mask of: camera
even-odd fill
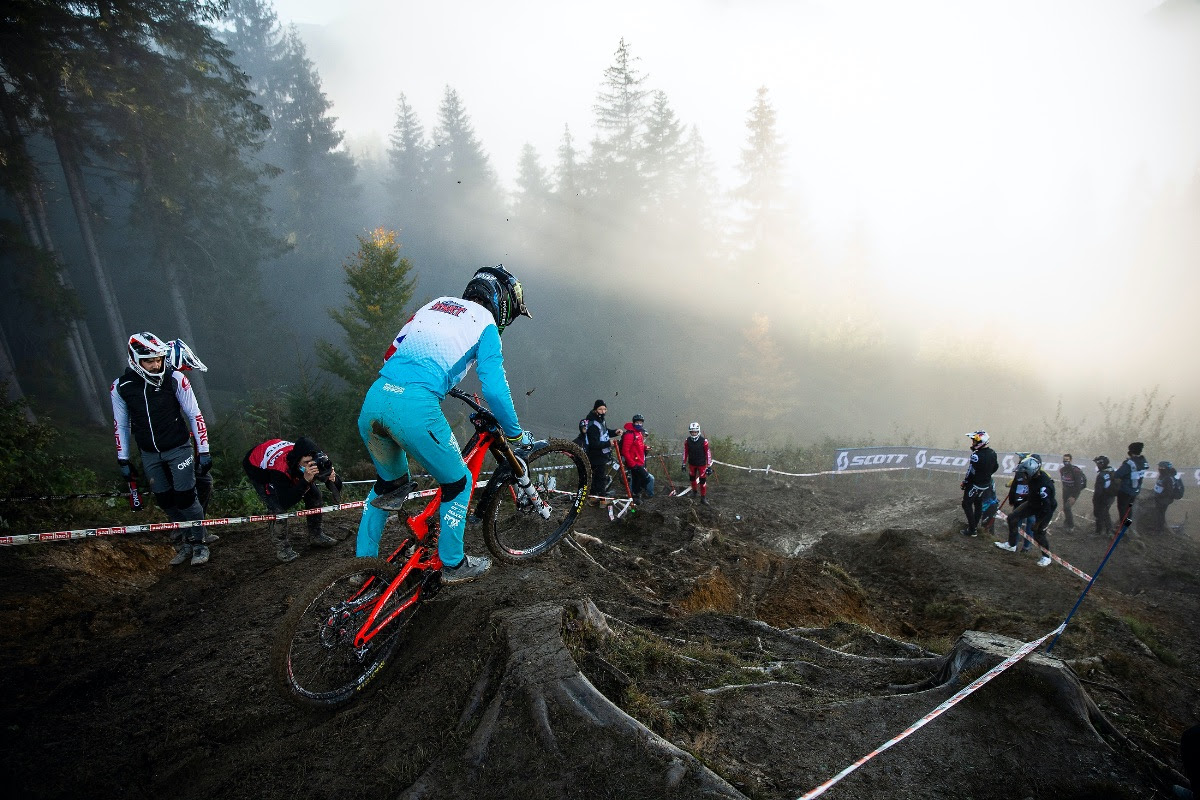
[[[317,479],[324,481],[329,480],[333,470],[333,463],[329,456],[322,451],[317,451],[313,456],[314,461],[317,471]]]

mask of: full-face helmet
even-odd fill
[[[166,360],[175,370],[182,371],[196,370],[202,372],[207,372],[207,367],[181,338],[167,342],[168,352]]]
[[[131,368],[151,385],[160,386],[166,372],[168,348],[157,336],[149,332],[139,332],[130,336],[127,346],[128,354],[128,362]],[[160,358],[164,359],[157,373],[150,372],[143,368],[140,362],[145,359]]]
[[[973,432],[965,434],[971,441],[970,450],[978,450],[987,445],[990,439],[988,433],[984,430],[978,430]]]
[[[1107,469],[1110,465],[1110,461],[1108,457],[1104,455],[1099,455],[1093,459],[1094,462],[1099,470]]]
[[[698,437],[701,432],[700,426],[698,422],[692,422],[689,426],[688,430],[690,437]]]
[[[1030,477],[1034,475],[1041,469],[1042,463],[1040,457],[1036,454],[1031,454],[1021,460],[1016,469],[1017,473]]]
[[[523,299],[523,290],[520,282],[501,265],[479,269],[473,276],[463,293],[463,299],[475,302],[485,307],[491,312],[500,333],[519,316],[532,317]]]

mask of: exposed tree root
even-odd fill
[[[561,604],[545,603],[496,615],[505,639],[504,651],[486,666],[472,690],[460,720],[460,735],[467,737],[459,753],[442,753],[401,797],[405,800],[468,796],[471,782],[488,780],[488,774],[499,767],[493,760],[520,758],[524,763],[538,760],[539,754],[526,751],[516,755],[509,746],[521,732],[531,735],[540,747],[540,758],[553,762],[554,770],[567,782],[572,765],[563,762],[559,736],[578,736],[582,728],[586,737],[624,765],[635,764],[643,785],[662,787],[662,796],[728,798],[744,800],[744,796],[690,754],[662,738],[613,704],[579,671],[562,637],[563,626],[588,627],[601,636],[613,635],[603,614],[589,601],[576,603],[572,618],[566,619]],[[463,761],[472,769],[463,771]]]

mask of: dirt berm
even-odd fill
[[[169,568],[166,540],[149,536],[19,546],[0,551],[0,680],[4,795],[16,798],[698,798],[797,798],[906,729],[1019,646],[1057,627],[1085,585],[1070,572],[961,536],[956,478],[866,477],[787,482],[729,478],[715,485],[710,506],[658,496],[618,523],[592,507],[580,518],[574,543],[527,567],[495,567],[480,581],[446,590],[419,611],[375,692],[338,714],[296,710],[277,695],[268,674],[269,649],[287,607],[332,560],[352,558],[355,512],[331,516],[326,529],[345,539],[332,551],[306,551],[292,564],[275,563],[262,526],[224,529],[208,566]],[[1178,733],[1200,720],[1200,546],[1186,533],[1135,534],[1123,541],[1051,655],[1043,648],[830,789],[827,798],[1166,798],[1178,776]],[[1055,551],[1087,573],[1096,569],[1109,543],[1086,530],[1050,532]],[[468,552],[484,550],[477,530],[468,530]]]

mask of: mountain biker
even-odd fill
[[[988,499],[994,499],[995,495],[992,477],[998,468],[998,461],[995,451],[988,446],[990,438],[986,430],[979,430],[965,434],[970,440],[971,454],[968,469],[959,486],[963,491],[962,507],[967,517],[967,525],[960,532],[964,535],[971,537],[977,536],[979,523],[982,521],[984,501]]]
[[[1064,524],[1066,530],[1074,530],[1074,520],[1072,512],[1072,508],[1078,497],[1087,486],[1087,479],[1085,473],[1077,466],[1072,463],[1072,457],[1070,453],[1062,455],[1062,466],[1060,470],[1060,480],[1062,484],[1062,489]]]
[[[653,497],[655,478],[646,469],[646,449],[644,433],[644,416],[635,413],[631,422],[625,423],[624,430],[619,446],[622,458],[631,476],[631,490],[635,503],[644,491],[646,498]]]
[[[1113,478],[1117,488],[1117,502],[1118,524],[1124,525],[1132,505],[1141,488],[1149,464],[1142,454],[1145,444],[1141,442],[1133,442],[1128,445],[1127,458],[1115,472]]]
[[[1041,460],[1034,455],[1030,455],[1022,460],[1017,467],[1017,472],[1029,479],[1030,489],[1028,499],[1013,509],[1008,518],[1009,536],[1007,543],[998,541],[993,543],[999,548],[1011,552],[1016,552],[1017,532],[1020,521],[1030,516],[1035,516],[1033,535],[1037,543],[1046,551],[1051,551],[1047,530],[1057,508],[1054,481],[1042,468]],[[1043,554],[1036,564],[1040,567],[1048,566],[1052,560],[1049,555]]]
[[[683,459],[683,467],[688,473],[692,490],[699,494],[701,504],[708,504],[706,494],[707,490],[706,479],[712,472],[712,465],[713,461],[709,442],[701,433],[699,422],[692,422],[689,426],[688,437],[684,440]]]
[[[612,461],[612,438],[620,435],[617,430],[607,428],[605,421],[607,406],[603,400],[597,399],[588,415],[579,422],[581,445],[586,451],[592,469],[592,483],[588,494],[597,497],[606,495],[613,480],[609,468]]]
[[[358,421],[359,431],[377,471],[377,480],[367,498],[357,536],[357,556],[377,557],[380,538],[390,510],[397,510],[402,497],[384,498],[378,507],[372,501],[387,494],[403,495],[409,482],[408,453],[412,454],[441,485],[439,556],[443,563],[442,580],[447,583],[467,581],[482,575],[492,563],[486,556],[469,557],[463,553],[463,533],[473,485],[470,472],[462,458],[459,446],[439,402],[462,380],[472,365],[477,364],[483,395],[509,442],[531,445],[531,437],[520,428],[504,368],[500,335],[519,316],[532,317],[524,303],[521,283],[500,265],[477,270],[461,297],[441,296],[418,310],[402,328],[388,350],[378,378],[367,392]]]
[[[305,509],[320,508],[323,504],[319,479],[331,488],[336,496],[342,484],[330,460],[310,438],[300,437],[294,442],[278,439],[270,439],[251,449],[243,459],[242,466],[251,484],[269,512],[273,514],[281,514],[302,500]],[[283,562],[290,562],[298,557],[289,540],[287,520],[273,520],[269,523],[268,534],[276,549],[276,557]],[[310,546],[324,548],[335,546],[336,540],[322,532],[322,514],[314,514],[305,517]]]
[[[166,362],[170,349],[152,332],[139,332],[130,336],[127,343],[128,368],[110,387],[118,465],[127,482],[137,475],[130,458],[134,443],[140,452],[142,466],[159,506],[172,522],[202,520],[204,513],[196,493],[197,460],[200,474],[208,473],[212,465],[206,426],[190,383],[184,374]],[[190,560],[191,565],[206,564],[210,557],[202,526],[185,529],[170,563],[176,566]]]
[[[1093,495],[1093,514],[1095,522],[1095,532],[1104,535],[1109,535],[1113,533],[1113,524],[1111,516],[1111,508],[1116,496],[1116,485],[1113,479],[1114,471],[1111,467],[1109,458],[1103,454],[1093,459],[1097,469]]]

